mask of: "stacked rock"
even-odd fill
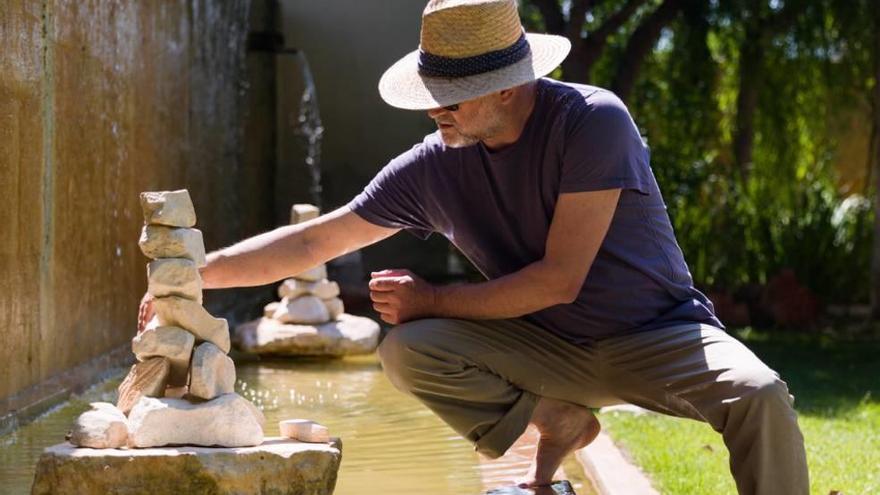
[[[192,202],[186,190],[141,193],[140,197],[145,222],[139,242],[142,252],[152,260],[148,265],[148,291],[154,298],[155,316],[132,341],[132,349],[137,361],[119,387],[118,409],[127,421],[128,437],[125,444],[135,447],[154,447],[172,444],[233,447],[252,446],[262,444],[264,417],[255,406],[233,391],[236,377],[234,363],[227,355],[231,347],[227,320],[212,317],[202,305],[202,281],[198,269],[206,264],[202,232],[194,228],[196,218]],[[82,432],[101,429],[96,417],[101,416],[110,404],[99,405],[79,418],[89,422],[78,420],[70,437],[71,442],[79,446],[119,447],[118,423],[120,415],[108,416],[106,422],[115,428],[113,441],[88,441]]]
[[[263,318],[240,326],[236,330],[236,343],[243,351],[251,353],[314,356],[335,356],[371,353],[378,343],[380,326],[370,319],[345,314],[343,301],[339,298],[340,290],[338,283],[327,279],[326,265],[321,264],[282,282],[278,289],[279,301],[269,303],[264,307]],[[291,225],[318,218],[320,212],[317,207],[307,204],[295,204],[291,211]]]
[[[278,289],[278,295],[282,301],[269,303],[264,309],[264,316],[271,318],[283,323],[315,325],[334,320],[344,312],[344,306],[342,301],[339,297],[340,291],[338,284],[327,279],[326,265],[321,264],[282,282]],[[293,206],[291,214],[291,225],[319,217],[319,209],[313,205],[303,204],[298,204]]]

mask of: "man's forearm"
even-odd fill
[[[570,279],[561,272],[562,267],[555,267],[542,260],[531,264],[516,272],[487,282],[435,287],[435,307],[432,316],[477,319],[494,319],[519,317],[554,305],[568,303],[574,300],[580,288],[571,284]]]
[[[306,270],[321,262],[314,259],[307,246],[303,229],[305,224],[282,226],[274,230],[241,241],[233,245],[211,253],[207,257],[207,265],[201,269],[204,287],[209,289],[216,288],[255,286],[267,284]]]
[[[382,227],[369,223],[344,206],[329,213],[303,223],[281,227],[212,253],[207,257],[208,265],[201,270],[205,288],[219,288],[263,285],[293,276],[331,259],[371,244],[396,233],[398,229]]]

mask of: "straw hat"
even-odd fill
[[[525,33],[520,22],[515,0],[430,0],[423,13],[419,48],[403,57],[385,72],[379,82],[380,95],[389,104],[402,109],[421,110],[447,106],[531,81],[548,74],[564,60],[570,49],[570,43],[565,37],[543,34]]]

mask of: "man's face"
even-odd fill
[[[446,108],[439,108],[428,110],[428,116],[437,123],[443,141],[447,146],[455,148],[469,146],[496,135],[503,127],[502,117],[495,102],[496,93],[457,104],[458,109],[453,111]]]

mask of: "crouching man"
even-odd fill
[[[384,321],[396,325],[378,349],[386,373],[397,388],[414,396],[488,457],[501,456],[532,422],[541,433],[535,460],[521,485],[547,485],[566,454],[591,442],[600,428],[589,408],[628,402],[658,412],[705,421],[722,434],[740,494],[807,494],[808,478],[803,441],[785,382],[723,328],[709,300],[695,289],[649,164],[649,154],[624,104],[607,90],[544,78],[568,55],[569,42],[563,37],[522,32],[514,0],[432,0],[423,13],[420,46],[385,72],[378,87],[385,102],[402,109],[425,110],[439,129],[389,163],[350,204],[314,220],[265,233],[209,255],[202,273],[206,288],[261,285],[279,280],[404,230],[425,238],[434,231],[448,238],[486,277],[486,282],[442,287],[429,284],[409,271],[396,269],[374,273],[369,286],[374,307]],[[141,308],[141,325],[151,314],[148,297]]]

